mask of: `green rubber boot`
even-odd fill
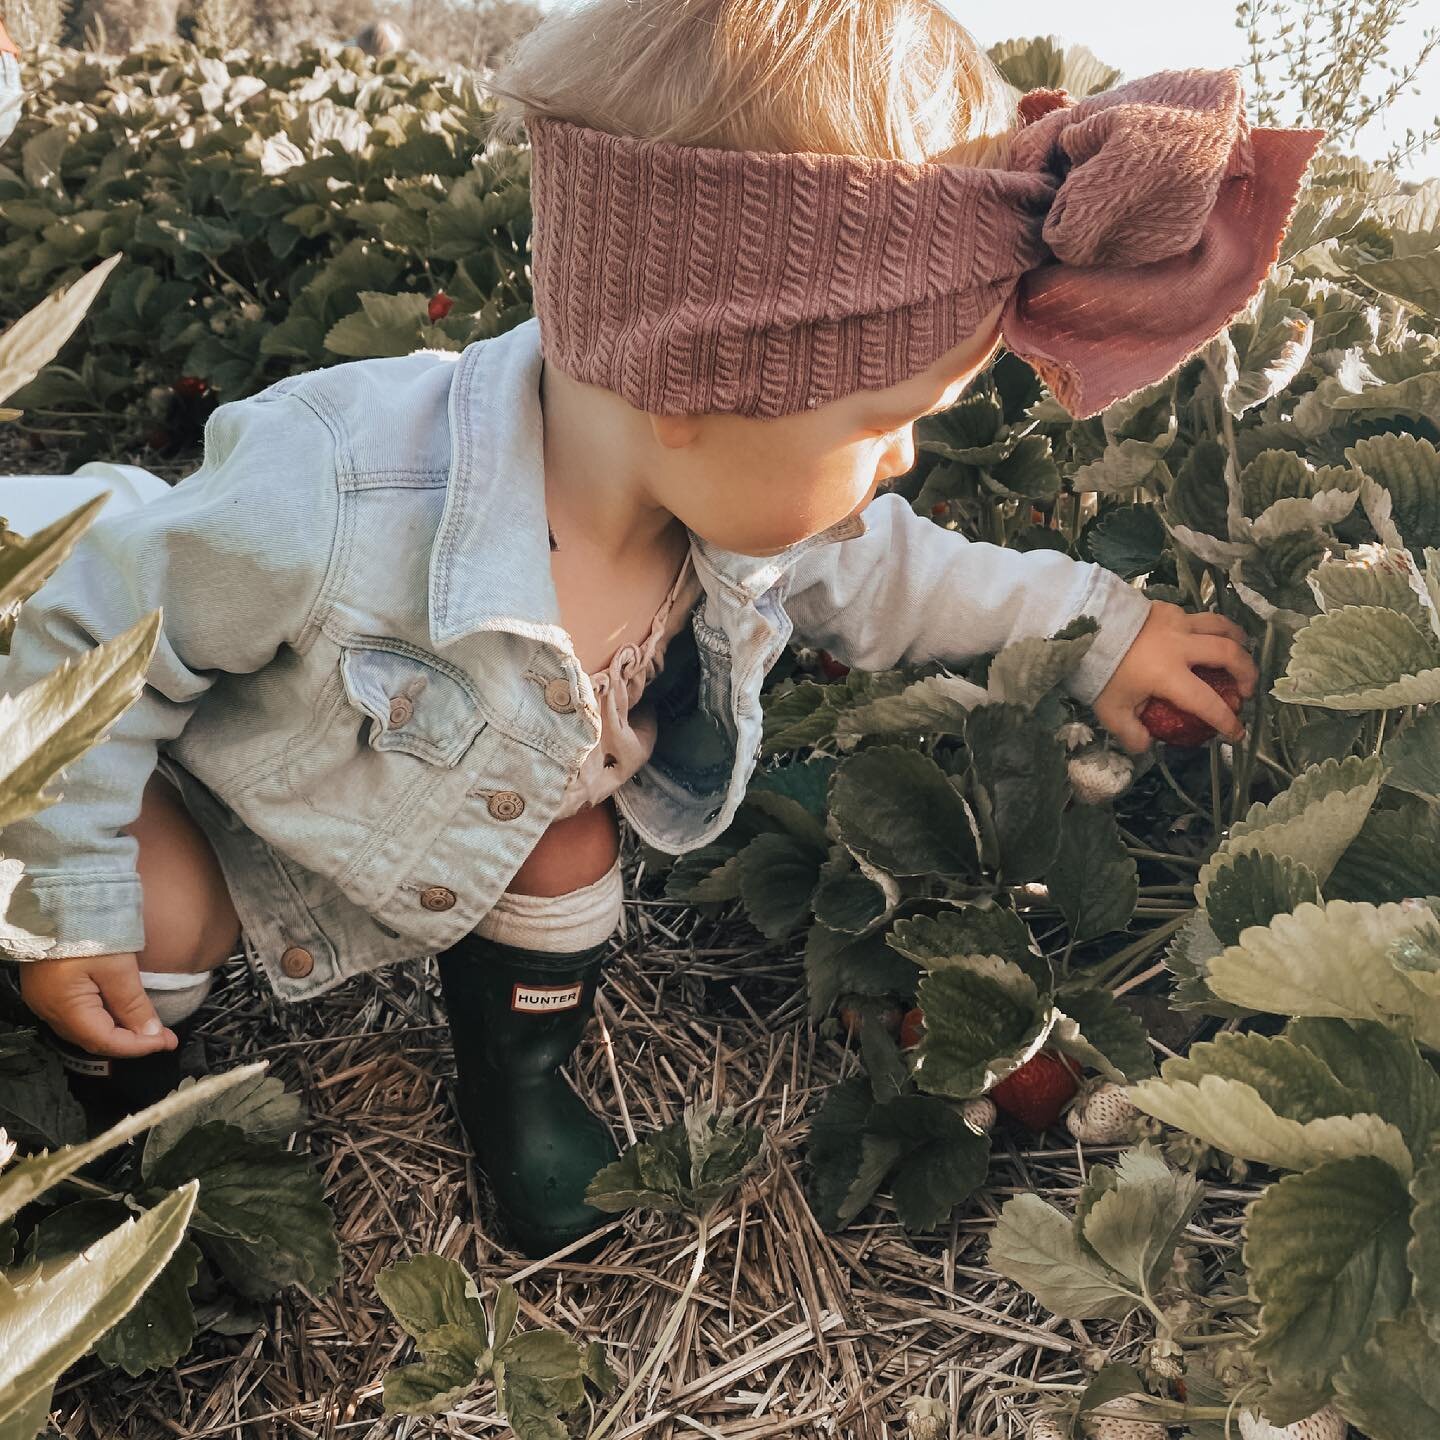
[[[536,1259],[577,1240],[610,1218],[582,1199],[591,1178],[619,1154],[608,1129],[575,1094],[559,1071],[575,1048],[593,1011],[594,996],[607,941],[571,954],[557,954],[512,946],[472,933],[436,957],[454,1045],[458,1082],[457,1106],[462,1123],[495,1196],[503,1224],[523,1254]]]

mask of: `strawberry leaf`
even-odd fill
[[[1380,1322],[1364,1346],[1345,1357],[1334,1379],[1340,1412],[1373,1440],[1412,1440],[1415,1436],[1440,1434],[1440,1368],[1435,1363],[1435,1339],[1424,1327],[1417,1309],[1412,1308],[1397,1318]]]
[[[1085,1242],[1103,1262],[1133,1285],[1153,1294],[1159,1287],[1179,1241],[1203,1194],[1203,1186],[1190,1174],[1172,1170],[1152,1147],[1144,1145],[1120,1155],[1116,1166],[1114,1185],[1093,1200],[1083,1220],[1082,1231]]]
[[[842,1213],[861,1172],[866,1124],[875,1102],[868,1078],[856,1075],[831,1087],[811,1122],[807,1156],[810,1168],[808,1194],[812,1210],[822,1227],[830,1232],[841,1227],[869,1202],[884,1181],[884,1175],[879,1176],[851,1214]]]
[[[1403,1178],[1381,1159],[1364,1155],[1330,1161],[1271,1185],[1250,1208],[1244,1253],[1253,1293],[1260,1303],[1260,1334],[1255,1344],[1255,1358],[1283,1378],[1329,1371],[1371,1334],[1377,1322],[1396,1316],[1408,1300],[1411,1284],[1406,1257],[1411,1205]]]
[[[926,1031],[915,1054],[914,1073],[917,1084],[928,1093],[955,1098],[977,1097],[1023,1064],[1043,1046],[1054,1021],[1054,1012],[1042,1001],[1032,981],[1021,969],[993,955],[955,958],[922,978],[917,999],[926,1019]]]
[[[1209,964],[1209,984],[1219,997],[1273,1013],[1323,1016],[1408,1024],[1419,1043],[1440,1048],[1440,1013],[1419,972],[1413,975],[1397,963],[1397,947],[1421,940],[1435,928],[1435,914],[1426,907],[1413,909],[1394,903],[1379,906],[1337,899],[1317,905],[1305,903],[1290,915],[1277,915],[1267,927],[1247,929],[1240,943],[1227,948]]]
[[[1059,841],[1059,818],[1067,791],[1066,751],[1060,741],[1016,704],[991,704],[971,711],[965,734],[982,830],[989,826],[998,844],[997,879],[1006,884],[1018,884],[1040,877],[1054,859]]]
[[[1081,1244],[1066,1216],[1034,1194],[1023,1194],[1007,1201],[993,1230],[987,1261],[993,1270],[1025,1288],[1054,1313],[1071,1319],[1122,1318],[1141,1303],[1140,1297],[1115,1270]]]
[[[147,1178],[152,1186],[173,1189],[193,1178],[200,1182],[200,1197],[191,1223],[203,1246],[239,1292],[251,1299],[266,1299],[287,1285],[299,1283],[318,1293],[339,1278],[340,1260],[333,1216],[325,1202],[320,1178],[308,1156],[283,1149],[277,1142],[252,1139],[239,1126],[211,1120],[188,1131],[157,1159]]]
[[[1114,814],[1106,807],[1072,805],[1061,816],[1058,850],[1044,877],[1052,900],[1058,905],[1077,944],[1128,926],[1138,901],[1138,871],[1121,838]]]

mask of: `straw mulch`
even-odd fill
[[[764,1166],[715,1216],[704,1277],[673,1345],[611,1437],[766,1439],[770,1437],[904,1437],[904,1400],[929,1392],[950,1408],[950,1437],[1020,1437],[1045,1385],[1077,1386],[1104,1356],[1134,1361],[1146,1336],[1126,1325],[1061,1321],[984,1266],[989,1227],[1008,1195],[1033,1190],[1068,1209],[1090,1158],[1112,1158],[1114,1146],[1021,1151],[1000,1135],[988,1189],[955,1214],[945,1234],[907,1237],[883,1198],[840,1236],[822,1234],[803,1196],[807,1123],[831,1083],[856,1069],[855,1054],[808,1023],[798,947],[766,944],[731,906],[716,920],[669,901],[626,831],[626,910],[590,1031],[572,1065],[575,1085],[624,1142],[679,1117],[687,1100],[731,1105],[770,1137]],[[441,1420],[383,1415],[382,1373],[416,1357],[373,1284],[381,1267],[427,1249],[463,1262],[488,1296],[502,1279],[519,1286],[522,1328],[546,1325],[601,1344],[623,1379],[647,1356],[693,1266],[695,1230],[686,1220],[638,1212],[609,1222],[604,1249],[588,1264],[565,1258],[529,1264],[493,1239],[489,1202],[450,1103],[454,1059],[432,960],[407,964],[355,980],[313,1003],[283,1007],[238,957],[222,972],[202,1018],[213,1069],[261,1058],[306,1101],[311,1119],[293,1143],[314,1155],[339,1224],[345,1268],[339,1284],[320,1296],[291,1291],[235,1334],[203,1333],[181,1367],[133,1379],[88,1360],[70,1370],[55,1394],[55,1419],[73,1440],[331,1437],[507,1436],[487,1389]],[[1191,1236],[1213,1260],[1235,1247],[1245,1191],[1216,1191]],[[54,455],[2,453],[0,473],[53,468]],[[155,466],[174,480],[194,465]]]
[[[574,1062],[575,1085],[624,1141],[678,1118],[687,1099],[734,1106],[771,1139],[765,1165],[715,1217],[703,1281],[674,1344],[614,1437],[898,1437],[907,1434],[902,1401],[928,1391],[950,1407],[952,1436],[1019,1437],[1044,1384],[1081,1384],[1099,1352],[1134,1360],[1143,1336],[1113,1325],[1060,1321],[984,1266],[988,1229],[1006,1196],[1031,1189],[1067,1206],[1084,1172],[1075,1148],[1020,1152],[1001,1138],[988,1188],[939,1235],[907,1238],[883,1200],[840,1236],[821,1233],[803,1196],[807,1122],[830,1083],[855,1068],[855,1054],[808,1023],[799,958],[761,940],[736,912],[714,920],[668,901],[627,833],[625,915],[591,1029]],[[177,1371],[135,1380],[89,1363],[66,1378],[55,1398],[68,1437],[493,1436],[509,1434],[485,1391],[443,1420],[383,1416],[382,1372],[412,1358],[410,1344],[378,1298],[373,1277],[386,1264],[430,1249],[463,1262],[488,1295],[500,1279],[518,1284],[522,1325],[561,1327],[576,1339],[598,1340],[623,1378],[647,1355],[693,1263],[695,1230],[686,1220],[636,1213],[610,1221],[604,1248],[592,1262],[522,1260],[493,1239],[488,1203],[449,1100],[454,1061],[432,960],[360,978],[313,1003],[282,1007],[239,960],[221,974],[204,1025],[215,1068],[263,1056],[288,1086],[304,1094],[312,1118],[296,1142],[316,1156],[339,1224],[346,1269],[338,1286],[314,1298],[293,1291],[267,1310],[261,1329],[231,1338],[206,1333]],[[1221,1195],[1206,1213],[1206,1244],[1233,1247],[1240,1210]]]

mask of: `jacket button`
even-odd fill
[[[551,709],[559,713],[571,713],[577,708],[569,682],[558,677],[547,682],[545,689],[545,702]]]
[[[433,886],[425,889],[420,896],[420,902],[425,909],[432,911],[444,911],[453,907],[456,902],[456,894],[445,886]]]
[[[293,946],[283,952],[280,962],[282,970],[287,977],[294,979],[301,979],[311,974],[314,968],[314,958],[311,952],[303,947]]]
[[[488,809],[493,818],[504,821],[515,819],[522,813],[525,807],[525,801],[521,795],[512,791],[500,791],[492,795],[488,801]]]
[[[389,709],[389,723],[391,727],[403,727],[413,716],[413,702],[407,697],[402,695],[391,698]]]

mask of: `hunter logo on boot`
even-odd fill
[[[551,1012],[575,1008],[580,1005],[584,984],[576,984],[565,986],[534,986],[517,983],[513,986],[511,1006],[512,1011],[531,1012]]]

